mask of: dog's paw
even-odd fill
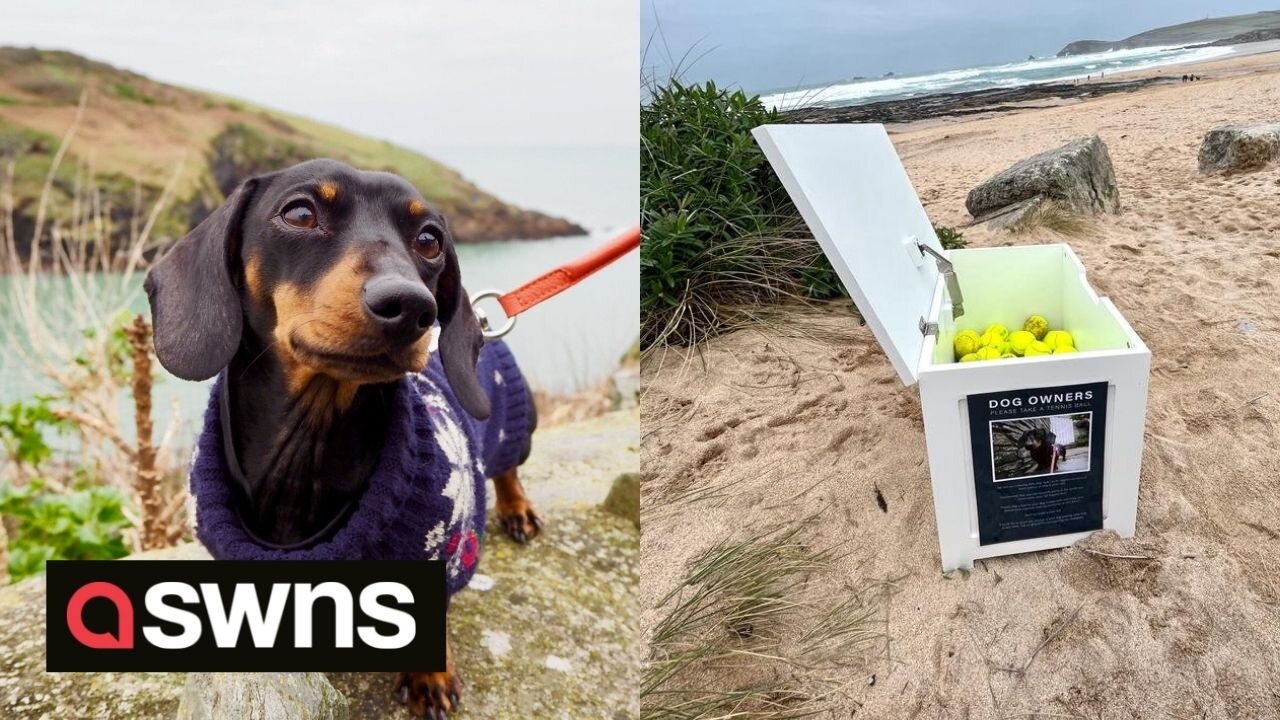
[[[414,717],[432,720],[447,720],[450,713],[458,709],[463,686],[455,672],[401,672],[396,675],[393,691],[402,704],[405,704]]]
[[[530,504],[524,502],[515,507],[505,508],[497,508],[500,522],[507,535],[520,544],[525,544],[538,535],[542,529],[543,523]]]

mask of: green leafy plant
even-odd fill
[[[56,417],[50,405],[52,396],[42,395],[26,400],[18,401],[0,407],[0,442],[7,456],[20,467],[35,468],[50,457],[52,451],[46,440],[46,432],[61,430],[69,426],[67,422]]]
[[[749,132],[758,125],[781,121],[777,112],[765,108],[758,97],[717,87],[713,82],[689,86],[674,78],[650,88],[649,101],[641,106],[641,211],[644,235],[641,251],[642,346],[695,343],[734,326],[731,308],[793,298],[826,298],[842,294],[842,286],[815,242],[809,236],[796,210]]]
[[[934,231],[944,250],[959,249],[966,247],[968,243],[963,238],[963,233],[953,227],[934,225]]]
[[[121,385],[127,383],[131,377],[131,347],[125,331],[125,326],[133,320],[135,314],[127,309],[121,309],[111,317],[107,327],[103,345],[105,367],[116,382]],[[91,359],[87,349],[73,358],[74,364],[81,368],[89,369],[93,367],[96,361]],[[87,328],[81,333],[88,345],[96,342],[100,331],[94,328]]]
[[[12,582],[44,571],[44,561],[54,559],[115,559],[129,554],[121,532],[131,525],[123,512],[125,500],[122,494],[113,488],[98,485],[83,479],[69,492],[55,492],[37,478],[19,488],[8,484],[0,485],[0,514],[13,523],[8,549],[8,572]]]

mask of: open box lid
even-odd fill
[[[758,126],[752,133],[902,380],[908,386],[916,383],[925,334],[922,323],[930,320],[930,309],[939,275],[938,265],[917,246],[917,242],[941,254],[942,247],[882,124],[799,124]]]

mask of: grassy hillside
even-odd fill
[[[1178,46],[1215,41],[1254,31],[1280,27],[1280,11],[1263,11],[1256,13],[1205,19],[1158,28],[1134,35],[1119,41],[1083,40],[1072,42],[1059,51],[1058,57],[1105,51],[1111,49],[1123,49],[1169,45]]]
[[[570,222],[510,206],[476,187],[453,170],[417,152],[325,124],[229,98],[169,85],[67,52],[5,47],[0,49],[0,163],[14,167],[15,224],[20,245],[28,243],[35,205],[61,138],[74,121],[82,91],[87,93],[87,106],[75,138],[58,171],[49,213],[57,220],[77,211],[75,198],[92,177],[116,236],[145,219],[145,213],[169,181],[174,182],[173,198],[155,224],[153,236],[160,244],[174,239],[209,212],[242,178],[316,156],[335,157],[362,168],[389,170],[405,176],[448,215],[460,242],[535,238],[582,233]]]

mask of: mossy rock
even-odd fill
[[[476,581],[453,599],[449,623],[457,666],[465,688],[461,712],[452,717],[498,720],[552,717],[638,718],[639,648],[635,589],[638,578],[638,532],[631,523],[594,507],[547,513],[544,533],[526,546],[517,545],[491,524]],[[400,705],[391,692],[393,677],[390,673],[329,673],[330,681],[348,697],[353,717],[399,717]]]
[[[630,520],[638,529],[639,525],[639,512],[640,498],[639,477],[638,473],[625,473],[615,478],[611,490],[601,506],[608,512],[625,519]]]
[[[45,628],[45,583],[43,575],[10,586],[0,587],[0,704],[5,718],[171,718],[176,710],[185,675],[180,673],[46,673],[44,644]]]

